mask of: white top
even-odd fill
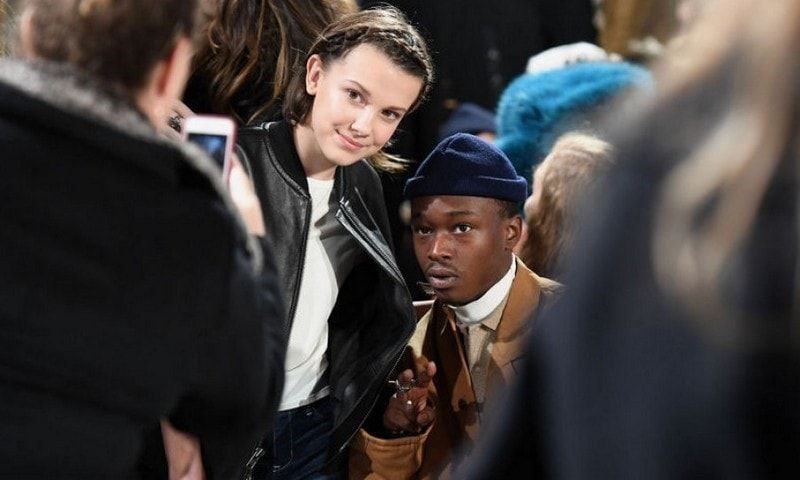
[[[283,411],[309,404],[328,395],[329,391],[327,377],[328,319],[336,302],[340,287],[356,262],[360,252],[354,240],[334,217],[335,209],[331,209],[331,195],[334,181],[307,178],[311,200],[311,218],[297,304],[289,340],[285,366],[286,370],[285,382],[279,410]]]
[[[483,295],[474,301],[462,306],[449,306],[454,311],[457,322],[461,325],[466,326],[479,324],[489,317],[492,312],[504,301],[509,292],[516,273],[516,263],[515,258],[512,254],[511,266],[505,275]]]

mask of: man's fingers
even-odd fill
[[[176,100],[172,102],[171,107],[173,111],[181,117],[184,118],[194,115],[194,112],[180,100]]]
[[[433,407],[427,407],[416,416],[416,422],[419,427],[425,427],[433,421],[435,417],[435,413]]]
[[[399,429],[408,430],[412,422],[408,417],[404,411],[391,407],[384,413],[384,426],[391,430],[395,430]]]
[[[399,383],[400,382],[404,384],[411,382],[414,377],[414,372],[410,369],[406,369],[398,375],[397,379]]]
[[[425,371],[420,372],[417,378],[417,387],[422,388],[426,388],[432,379],[436,372],[436,366],[434,362],[429,362],[427,366]]]

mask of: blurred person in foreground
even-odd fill
[[[273,261],[248,236],[211,160],[196,149],[159,137],[154,127],[165,122],[170,103],[180,96],[188,75],[197,2],[189,0],[28,0],[23,7],[19,44],[22,59],[5,59],[0,66],[0,149],[3,159],[0,253],[0,400],[0,476],[11,478],[135,478],[147,434],[165,420],[168,449],[173,441],[198,444],[203,459],[181,458],[184,468],[170,472],[179,476],[200,465],[206,478],[236,479],[265,428],[279,396],[285,345],[276,319],[283,314],[276,294]]]
[[[587,133],[571,132],[559,138],[548,155],[535,170],[533,176],[533,192],[524,203],[525,231],[518,246],[520,259],[532,270],[549,278],[559,278],[562,270],[563,254],[570,250],[585,197],[589,195],[595,185],[611,165],[612,146],[603,140]]]
[[[800,86],[800,4],[794,0],[776,0],[765,10],[762,1],[722,0],[711,6],[676,59],[669,56],[656,70],[661,88],[654,103],[623,122],[613,144],[618,147],[618,164],[604,182],[603,194],[596,197],[574,251],[565,296],[542,318],[531,346],[531,363],[486,442],[463,468],[463,478],[646,479],[719,478],[731,479],[796,478],[800,470],[800,346],[798,334],[798,158]]]
[[[473,135],[457,134],[443,140],[406,183],[405,193],[412,203],[412,226],[415,252],[436,299],[431,310],[419,321],[397,370],[398,392],[378,402],[371,421],[356,435],[350,462],[350,479],[451,478],[455,448],[469,448],[479,434],[484,407],[492,402],[494,392],[514,379],[521,360],[522,348],[531,329],[534,314],[555,285],[526,268],[511,252],[523,228],[518,206],[526,198],[526,181],[515,173],[509,161],[500,150]]]

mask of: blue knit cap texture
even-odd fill
[[[524,74],[513,80],[502,94],[498,104],[497,115],[498,134],[496,145],[505,152],[519,174],[530,181],[532,169],[544,159],[559,136],[572,127],[582,128],[581,119],[588,113],[609,101],[622,91],[632,87],[648,88],[653,80],[647,70],[626,62],[592,62],[572,65],[566,67],[535,74]]]
[[[404,194],[409,199],[426,196],[447,195],[484,197],[522,203],[527,197],[527,181],[517,174],[508,158],[500,149],[473,135],[462,133],[457,133],[440,142],[437,146],[419,166],[413,177],[406,182]]]

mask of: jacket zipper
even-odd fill
[[[356,221],[352,218],[355,214],[350,212],[348,205],[340,200],[340,207],[337,213],[341,213],[346,221],[341,223],[350,231],[353,236],[367,244],[369,250],[375,253],[387,267],[385,269],[395,281],[405,288],[405,284],[402,278],[402,274],[397,269],[392,259],[386,256],[379,248],[374,245],[368,234],[363,232],[362,229],[366,229],[360,222]]]
[[[380,249],[375,247],[368,235],[364,233],[361,229],[365,229],[357,219],[354,219],[355,213],[350,211],[348,206],[345,201],[340,200],[340,208],[339,210],[344,218],[339,219],[345,221],[341,223],[357,238],[361,238],[373,252],[382,259],[389,269],[388,273],[401,287],[406,288],[405,283],[402,279],[402,275],[396,269],[394,262],[387,258]],[[356,427],[339,448],[334,458],[338,458],[347,447],[359,430],[365,421],[368,414],[375,406],[380,395],[375,395],[369,406],[366,410],[366,415],[359,411],[353,413],[358,413],[361,418]],[[399,347],[394,354],[395,359],[388,371],[382,375],[383,379],[381,387],[385,386],[402,358],[402,354],[413,332],[413,328],[409,335],[400,343]]]

